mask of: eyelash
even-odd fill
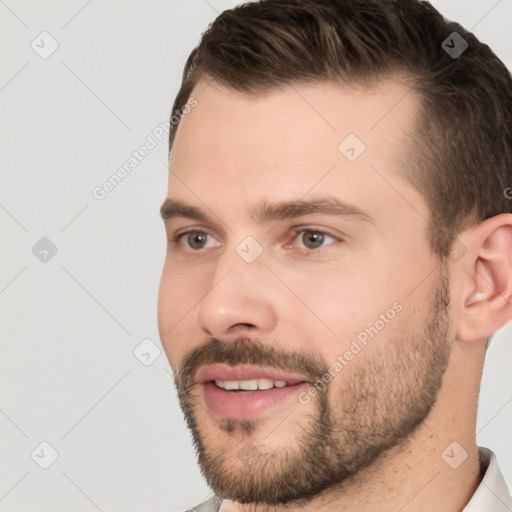
[[[291,229],[294,235],[293,238],[294,241],[301,233],[310,232],[320,234],[332,238],[336,242],[341,242],[341,239],[325,231],[318,229],[310,227],[300,227]],[[171,240],[174,245],[179,245],[182,238],[186,236],[191,233],[201,233],[211,237],[211,235],[205,230],[194,228],[175,234]],[[299,249],[306,252],[310,253],[314,252],[318,252],[325,247],[333,244],[335,242],[331,242],[325,246],[322,246],[314,249],[304,248],[300,247]],[[201,252],[202,249],[193,249],[187,248],[192,252],[197,253]]]

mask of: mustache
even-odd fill
[[[184,390],[193,385],[196,372],[201,366],[218,363],[222,363],[234,366],[246,364],[250,365],[267,367],[283,371],[303,373],[310,380],[315,381],[325,374],[328,368],[324,361],[316,354],[305,351],[285,351],[259,339],[253,339],[246,337],[241,337],[234,340],[229,341],[212,338],[192,350],[185,356],[177,373],[174,378],[177,389]]]

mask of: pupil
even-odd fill
[[[196,248],[201,248],[205,241],[205,233],[191,233],[189,236],[189,242],[191,247]]]
[[[315,248],[320,247],[324,239],[324,235],[320,233],[316,232],[306,232],[305,235],[305,245],[310,248]]]

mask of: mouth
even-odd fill
[[[201,394],[207,409],[214,415],[221,418],[248,419],[257,417],[286,400],[296,397],[300,391],[311,384],[303,375],[285,373],[277,370],[243,365],[233,367],[221,364],[200,367],[195,378],[200,386]]]

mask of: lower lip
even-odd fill
[[[289,398],[293,397],[297,398],[298,393],[309,385],[305,382],[280,388],[275,387],[268,390],[242,391],[231,391],[225,390],[217,386],[213,381],[202,384],[203,394],[208,410],[219,417],[238,419],[250,419],[258,416],[273,406]]]

